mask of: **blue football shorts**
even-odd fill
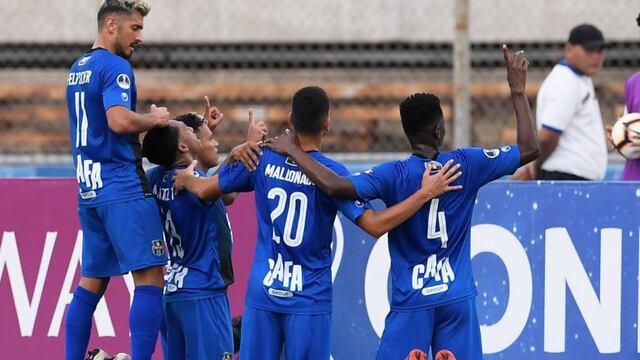
[[[194,300],[164,301],[163,305],[165,330],[162,335],[164,360],[179,360],[183,359],[196,360],[222,359],[225,354],[233,354],[233,338],[232,325],[229,305],[226,293],[218,296]]]
[[[459,301],[433,308],[410,311],[392,311],[386,316],[385,327],[377,353],[376,359],[380,360],[397,359],[405,359],[411,350],[419,349],[427,353],[431,350],[433,355],[442,350],[449,350],[457,359],[466,360],[482,360],[483,357],[479,324],[476,310],[475,297]]]
[[[283,352],[285,360],[330,360],[331,314],[287,314],[254,308],[250,306],[245,306],[242,322],[240,352],[240,359],[280,360]]]
[[[87,208],[79,208],[79,217],[83,232],[82,263],[82,275],[88,277],[109,277],[155,266],[166,265],[167,261],[160,213],[154,198],[149,197],[142,199],[113,203]]]

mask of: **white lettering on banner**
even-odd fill
[[[269,265],[269,270],[264,277],[263,284],[268,287],[272,285],[275,279],[278,279],[284,287],[289,288],[290,291],[303,291],[303,283],[302,266],[294,263],[291,261],[283,261],[281,254],[277,254],[277,258],[275,261],[269,257],[268,261]]]
[[[376,241],[367,261],[364,283],[364,291],[367,314],[370,322],[376,334],[381,337],[384,329],[385,317],[390,310],[390,306],[388,294],[388,281],[391,264],[388,246],[388,234],[385,233]]]
[[[483,353],[488,354],[496,353],[506,349],[517,340],[526,325],[530,312],[533,296],[533,285],[531,267],[526,253],[521,243],[515,235],[508,230],[500,226],[491,224],[472,225],[471,232],[471,259],[482,252],[493,253],[499,257],[507,270],[509,293],[505,311],[500,320],[490,325],[481,325],[481,334]]]
[[[544,348],[546,352],[556,353],[565,351],[566,311],[566,286],[570,290],[584,320],[600,353],[620,353],[621,309],[621,275],[622,253],[622,229],[607,228],[601,229],[600,279],[600,299],[596,293],[568,233],[566,228],[550,228],[545,231],[545,273]]]
[[[77,234],[76,240],[67,271],[54,313],[48,332],[47,336],[52,337],[57,337],[60,331],[62,320],[66,307],[71,301],[73,297],[71,289],[74,284],[74,280],[78,265],[81,265],[82,242],[83,234],[81,229]],[[115,331],[112,323],[107,305],[103,296],[99,302],[94,312],[94,316],[97,332],[99,337],[115,337]]]
[[[600,301],[594,290],[565,228],[551,228],[545,232],[544,347],[545,352],[565,352],[566,286],[570,290],[600,353],[620,353],[621,325],[621,229],[607,228],[601,230],[600,281]],[[483,353],[488,354],[500,352],[512,346],[519,337],[525,327],[530,314],[533,296],[533,280],[530,263],[522,243],[508,230],[495,224],[481,224],[471,227],[471,258],[483,252],[495,254],[505,266],[508,278],[509,296],[503,317],[494,324],[481,326]],[[364,289],[367,314],[375,332],[380,338],[384,330],[384,319],[390,308],[388,293],[388,278],[391,265],[386,233],[375,244],[369,256],[365,272]],[[427,271],[427,266],[419,263],[414,269],[413,286],[421,285],[419,274]],[[640,342],[637,349],[640,354]]]
[[[6,267],[20,329],[21,336],[32,336],[34,326],[40,303],[42,292],[47,275],[50,261],[58,232],[47,232],[45,242],[43,253],[41,259],[36,282],[31,301],[29,300],[16,239],[15,232],[3,232],[2,241],[0,245],[0,282],[2,279],[3,272],[6,264]]]

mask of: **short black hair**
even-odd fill
[[[636,19],[637,24],[640,28],[640,13]]]
[[[443,116],[439,98],[433,94],[417,93],[406,98],[400,105],[400,109],[401,121],[404,131],[407,136],[415,136],[425,130],[433,128]]]
[[[206,125],[206,122],[204,118],[198,114],[193,112],[188,112],[190,113],[185,113],[178,116],[174,119],[183,123],[187,126],[193,129],[196,133],[199,131],[200,127]]]
[[[323,129],[323,120],[327,119],[329,115],[330,103],[329,98],[325,91],[321,88],[316,86],[311,86],[300,89],[296,92],[292,99],[292,118],[293,126],[296,132],[309,135],[313,135],[320,134]]]
[[[148,159],[152,163],[165,167],[169,167],[175,163],[177,156],[177,149],[179,142],[179,129],[175,126],[170,125],[163,127],[155,127],[149,130],[144,137],[142,145],[142,155]]]
[[[101,5],[98,12],[97,16],[98,28],[102,28],[105,19],[108,15],[117,14],[126,14],[131,15],[134,11],[138,11],[143,17],[147,15],[150,11],[150,6],[143,1],[139,0],[105,0]]]

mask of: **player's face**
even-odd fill
[[[586,49],[579,45],[567,44],[567,51],[566,55],[567,61],[587,75],[591,76],[599,72],[602,67],[604,59],[604,49],[600,48],[594,49]]]
[[[115,50],[116,54],[128,60],[132,56],[135,49],[138,46],[142,43],[143,17],[139,12],[135,11],[130,15],[118,16],[117,29],[115,39]]]
[[[438,122],[436,129],[437,137],[438,147],[441,147],[444,141],[445,136],[446,134],[444,117],[441,117],[439,121]]]
[[[198,156],[198,159],[205,167],[210,168],[218,165],[219,160],[218,147],[218,142],[214,139],[213,134],[210,129],[206,125],[202,125],[198,130],[197,135],[200,141],[202,149]]]
[[[187,147],[190,154],[192,158],[196,158],[202,150],[200,142],[196,136],[192,128],[186,126],[183,122],[175,121],[171,121],[169,126],[177,126],[179,130],[179,141],[182,146],[183,143]]]

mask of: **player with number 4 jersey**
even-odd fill
[[[222,192],[255,191],[258,226],[258,236],[253,266],[250,274],[242,326],[241,358],[279,360],[283,349],[286,359],[329,359],[332,301],[331,248],[333,225],[338,211],[377,238],[406,219],[429,199],[447,191],[460,189],[448,185],[461,175],[457,172],[458,167],[448,163],[441,174],[433,176],[426,172],[419,188],[406,201],[380,213],[374,213],[365,202],[336,199],[317,188],[291,159],[265,148],[254,171],[248,171],[240,162],[223,166],[218,175],[218,183],[195,178],[187,172],[179,174],[176,178],[176,187],[183,187],[203,198]],[[346,167],[320,153],[321,138],[329,123],[329,99],[324,91],[316,86],[300,89],[293,97],[290,120],[301,146],[317,161],[343,175],[348,174]]]
[[[459,359],[472,360],[482,358],[480,331],[475,306],[476,291],[471,268],[470,249],[470,224],[476,196],[480,187],[495,179],[514,172],[520,165],[528,163],[538,156],[539,150],[535,127],[524,91],[528,62],[521,52],[510,58],[505,45],[503,49],[507,68],[507,73],[518,124],[518,144],[503,146],[495,149],[463,148],[448,152],[439,152],[445,135],[443,115],[439,99],[432,94],[414,94],[400,104],[400,113],[404,131],[412,147],[413,153],[408,159],[385,163],[364,172],[345,177],[332,172],[300,149],[291,138],[286,136],[266,145],[292,157],[309,178],[326,192],[345,198],[368,200],[379,198],[388,206],[394,206],[408,197],[421,186],[420,180],[426,167],[436,171],[441,165],[452,161],[461,165],[462,176],[452,184],[463,186],[461,191],[447,193],[431,200],[406,221],[389,233],[389,245],[392,285],[391,310],[387,317],[377,356],[380,360],[405,358],[412,349],[435,353],[445,349]]]

